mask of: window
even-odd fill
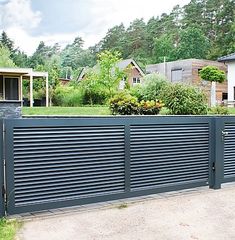
[[[140,78],[138,77],[134,77],[133,80],[133,84],[139,84],[140,82]]]
[[[177,70],[172,70],[171,73],[171,81],[174,82],[178,82],[182,81],[182,71],[183,73],[182,69],[175,69]]]
[[[224,93],[223,91],[222,96],[222,101],[227,100],[228,100],[228,93]]]

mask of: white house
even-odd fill
[[[235,53],[232,53],[232,54],[225,56],[222,57],[217,60],[220,62],[224,62],[227,66],[228,71],[227,75],[228,85],[228,101],[235,101]]]

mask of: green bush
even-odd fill
[[[210,113],[212,114],[219,115],[228,115],[229,113],[229,109],[226,107],[222,107],[224,106],[217,105],[217,106],[210,109]]]
[[[121,92],[113,97],[110,101],[110,105],[109,107],[112,114],[113,115],[138,115],[139,113],[138,105],[138,101],[136,97],[134,97],[124,92]]]
[[[110,101],[110,109],[112,114],[115,115],[155,115],[159,114],[160,111],[163,106],[163,102],[156,100],[146,101],[142,100],[140,103],[137,98],[130,95],[125,92],[122,92],[113,97]]]
[[[83,94],[80,88],[76,88],[68,86],[58,86],[55,91],[54,97],[53,100],[53,104],[57,106],[70,107],[74,107],[81,106],[83,102]]]
[[[107,94],[106,92],[99,89],[90,91],[92,90],[86,91],[88,90],[84,89],[82,90],[83,94],[83,98],[82,103],[85,105],[102,105],[107,103]]]
[[[179,115],[202,115],[207,114],[207,103],[206,98],[203,92],[199,89],[192,86],[187,85],[183,84],[172,84],[168,85],[164,92],[164,95],[163,100],[166,106],[169,110],[170,114]]]
[[[139,93],[140,94],[142,99],[145,100],[152,100],[159,99],[163,100],[165,90],[169,84],[170,84],[165,77],[159,74],[153,73],[155,74],[150,74],[145,76],[143,79],[143,85]]]
[[[157,100],[146,101],[142,100],[139,104],[139,114],[142,115],[155,115],[159,114],[159,113],[161,109],[164,105],[161,101]]]

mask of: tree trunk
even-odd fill
[[[215,107],[216,105],[216,82],[214,81],[212,82],[211,83],[211,107]]]

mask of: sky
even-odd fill
[[[182,6],[190,2],[190,0],[165,0],[161,1],[157,0],[0,0],[0,31],[5,30],[9,37],[14,40],[16,46],[25,52],[30,55],[34,52],[40,41],[44,41],[48,46],[58,42],[63,48],[67,44],[73,42],[74,38],[78,36],[82,37],[85,42],[85,47],[89,47],[100,41],[105,35],[109,28],[122,23],[127,27],[135,18],[143,18],[147,22],[151,17],[160,15],[165,12],[168,13],[172,10],[174,6],[178,4]]]

